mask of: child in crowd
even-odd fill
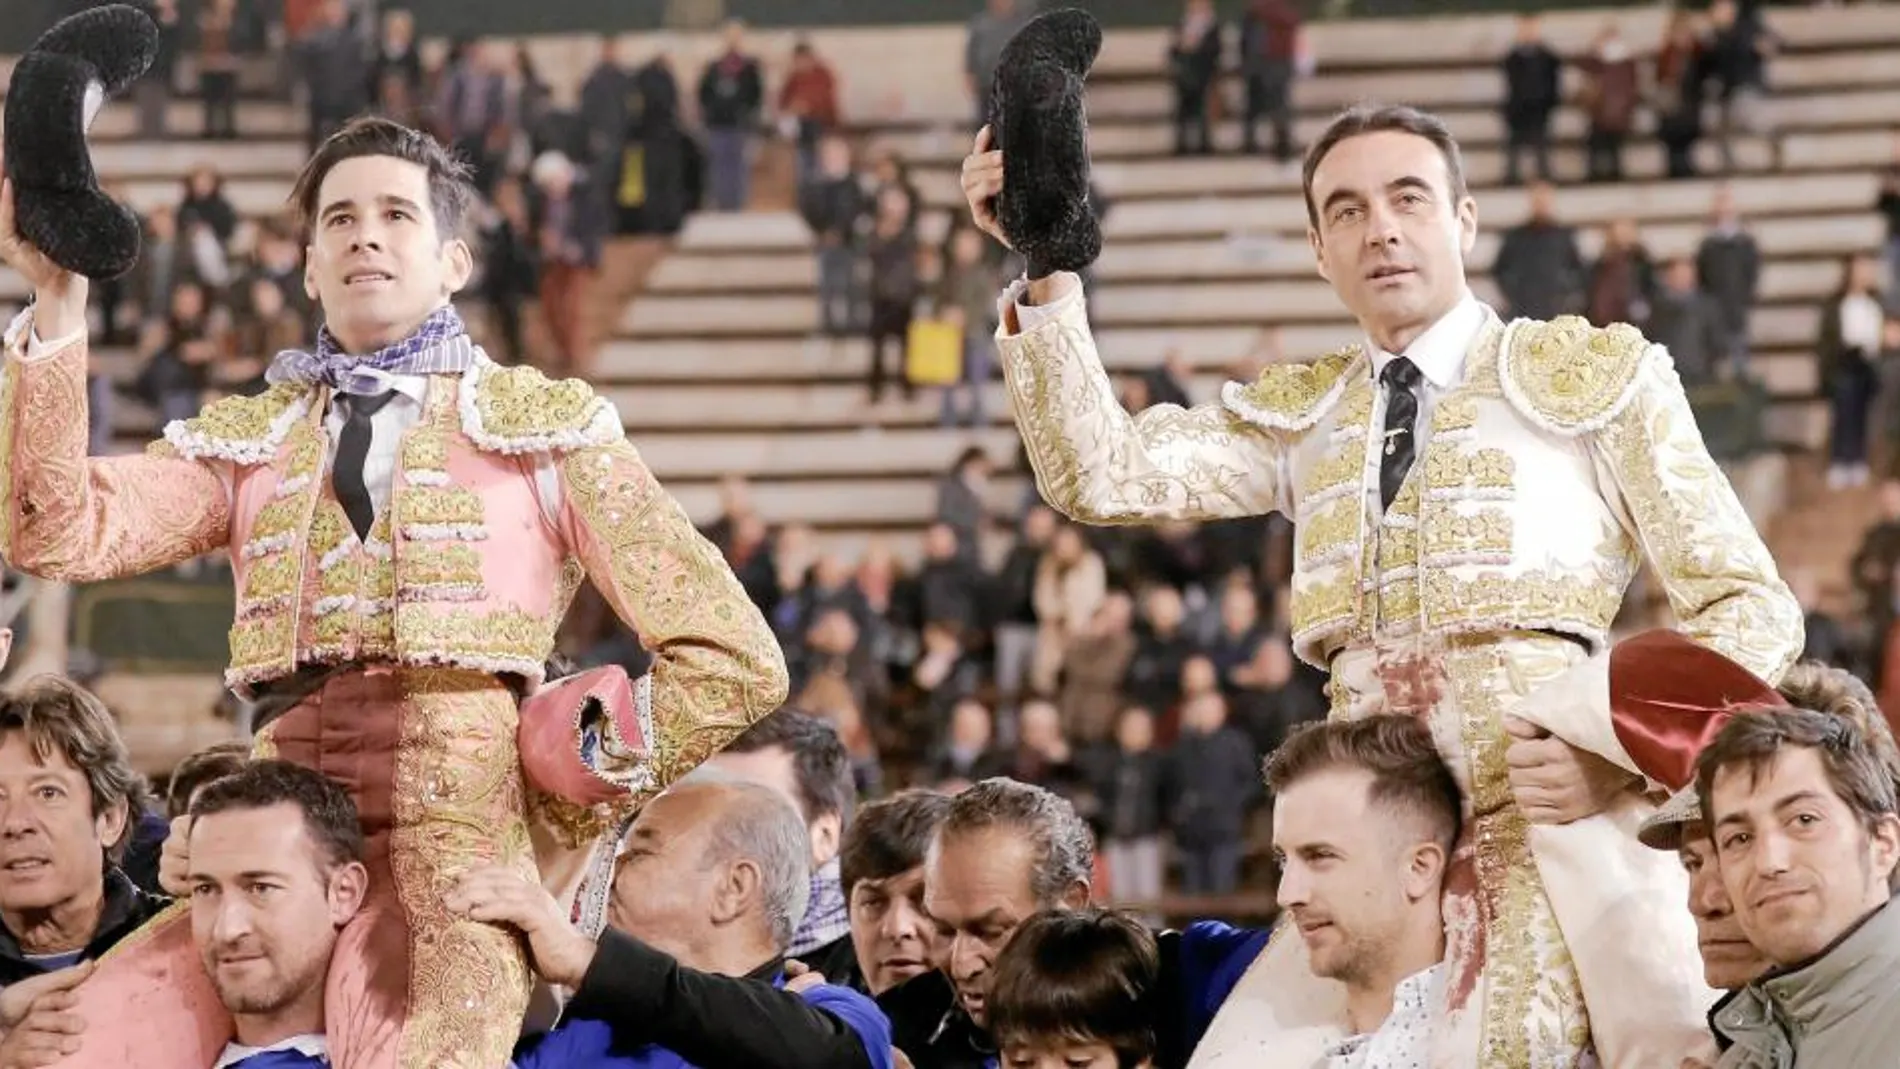
[[[997,958],[988,1003],[988,1025],[1000,1052],[999,1069],[1150,1069],[1155,1055],[1159,958],[1155,939],[1148,929],[1125,914],[1100,910],[1042,912],[1019,926]]]

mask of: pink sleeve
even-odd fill
[[[12,565],[29,574],[58,581],[84,582],[143,573],[184,561],[229,543],[230,500],[227,479],[213,466],[185,459],[160,442],[142,456],[95,458],[88,457],[87,346],[83,338],[27,360],[15,344],[0,367],[0,549]]]

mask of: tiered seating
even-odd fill
[[[880,532],[908,550],[931,505],[930,480],[973,440],[1004,461],[1015,455],[1003,395],[991,387],[991,425],[974,434],[936,429],[934,395],[871,412],[864,403],[865,343],[816,341],[813,270],[804,226],[787,212],[695,217],[603,347],[595,377],[617,401],[640,448],[698,518],[716,512],[714,481],[728,471],[752,475],[760,508],[775,520],[810,522],[842,549]],[[1092,85],[1090,107],[1099,180],[1114,204],[1099,272],[1098,331],[1112,369],[1145,368],[1178,347],[1197,369],[1197,394],[1212,397],[1221,367],[1250,352],[1264,326],[1279,326],[1286,352],[1296,359],[1354,341],[1355,329],[1334,296],[1312,273],[1297,167],[1232,156],[1187,160],[1166,158],[1171,139],[1161,31],[1111,33]],[[1810,353],[1819,301],[1836,284],[1836,259],[1877,243],[1873,169],[1888,160],[1892,93],[1900,84],[1900,23],[1889,6],[1774,13],[1788,52],[1774,60],[1773,136],[1743,141],[1733,189],[1769,259],[1753,330],[1758,369],[1778,398],[1770,431],[1786,444],[1816,445],[1824,425]],[[1512,34],[1509,18],[1483,16],[1421,21],[1347,22],[1314,27],[1322,72],[1299,88],[1300,136],[1310,140],[1337,107],[1363,99],[1403,100],[1441,112],[1462,139],[1485,233],[1472,262],[1474,276],[1488,269],[1500,230],[1524,217],[1524,193],[1496,188],[1502,171],[1496,61]],[[846,112],[912,160],[933,237],[959,206],[954,165],[968,145],[959,26],[827,32],[816,42],[843,74]],[[229,194],[246,215],[279,208],[301,151],[287,106],[247,103],[243,146],[101,146],[101,168],[142,205],[175,198],[178,171],[203,157],[233,175]],[[1598,246],[1597,226],[1623,216],[1639,221],[1651,252],[1662,258],[1693,250],[1715,182],[1661,182],[1657,147],[1642,142],[1628,153],[1634,181],[1618,187],[1567,186],[1559,195],[1560,216],[1583,229],[1586,255]],[[534,44],[543,68],[577,82],[593,62],[590,43],[551,38]],[[1560,49],[1579,52],[1611,14],[1584,12],[1549,17],[1546,30]],[[1613,14],[1639,47],[1658,39],[1661,13],[1651,10]],[[673,40],[677,69],[694,71],[706,43]],[[129,439],[150,433],[150,414],[123,410],[119,432]],[[130,115],[109,110],[97,127],[106,141],[129,129]],[[1015,472],[996,485],[998,506],[1020,499],[1023,478]],[[1574,179],[1582,167],[1576,149],[1557,150],[1560,179]],[[1567,108],[1557,122],[1560,139],[1581,136],[1582,114]],[[757,42],[768,56],[786,52],[790,35]],[[19,296],[18,280],[0,278],[0,299]],[[1232,121],[1216,131],[1218,144],[1237,143]]]

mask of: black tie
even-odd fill
[[[1418,414],[1418,400],[1415,392],[1421,376],[1417,367],[1410,359],[1400,356],[1388,363],[1381,375],[1386,395],[1384,444],[1382,452],[1380,470],[1380,486],[1382,507],[1389,507],[1412,465],[1416,455],[1415,430]]]
[[[338,402],[344,406],[347,418],[341,433],[333,470],[333,483],[338,499],[360,540],[366,540],[374,518],[374,506],[365,483],[364,467],[371,440],[371,422],[374,415],[394,398],[395,390],[375,395],[339,395]]]

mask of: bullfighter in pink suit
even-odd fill
[[[581,892],[593,843],[620,812],[683,774],[784,700],[787,672],[772,634],[714,547],[702,538],[627,441],[616,409],[584,384],[493,364],[469,339],[449,301],[474,269],[460,230],[474,196],[457,165],[424,133],[366,118],[328,139],[300,177],[293,198],[308,235],[305,285],[327,320],[314,353],[281,353],[260,396],[223,399],[166,432],[142,457],[87,458],[85,280],[64,272],[17,235],[10,188],[0,206],[0,254],[35,286],[35,304],[9,331],[0,386],[0,550],[11,565],[45,578],[82,582],[142,573],[225,548],[238,585],[228,681],[262,703],[255,750],[320,769],[352,791],[368,838],[373,908],[343,932],[325,997],[329,1056],[340,1069],[506,1066],[531,994],[531,974],[511,934],[449,913],[442,899],[467,867],[494,862],[541,874],[584,917],[596,911]],[[232,1034],[213,988],[225,963],[198,961],[182,904],[117,947],[80,991],[89,1028],[71,1065],[206,1069]],[[657,655],[652,672],[631,684],[591,678],[544,686],[543,669],[570,598],[588,578]]]

